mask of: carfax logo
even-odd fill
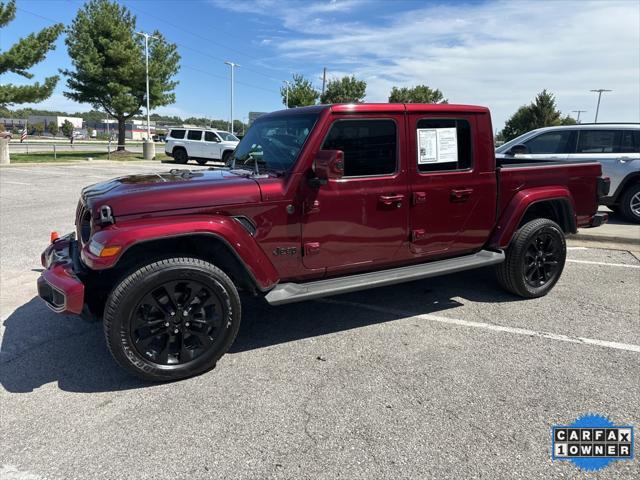
[[[606,417],[599,415],[586,415],[579,418],[569,425],[563,426],[556,425],[552,427],[552,460],[570,460],[580,469],[593,471],[603,469],[615,460],[634,460],[634,431],[633,426],[616,426]]]

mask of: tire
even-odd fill
[[[187,163],[189,158],[185,149],[183,148],[175,148],[173,152],[173,156],[176,163],[182,164],[186,164]]]
[[[635,223],[640,223],[640,183],[637,183],[626,188],[621,197],[619,206],[621,214],[628,220]]]
[[[230,160],[233,153],[232,151],[225,151],[222,156],[222,161],[224,162],[225,166],[230,166]]]
[[[124,369],[142,379],[155,382],[179,380],[198,375],[213,369],[218,361],[227,351],[235,339],[241,320],[241,303],[236,287],[224,272],[212,264],[196,258],[182,257],[163,259],[143,266],[122,280],[113,290],[107,300],[104,316],[104,329],[107,345],[115,361]]]
[[[200,165],[206,165],[208,161],[208,160],[203,158],[199,158],[195,161]]]
[[[526,298],[536,298],[546,295],[554,286],[560,277],[563,270],[566,258],[566,243],[564,234],[559,225],[548,219],[540,218],[531,221],[519,228],[514,235],[510,245],[506,251],[505,261],[496,267],[498,281],[505,289],[514,294]]]
[[[606,205],[614,214],[618,214],[620,210],[620,209],[619,205]]]

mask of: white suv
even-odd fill
[[[239,139],[229,132],[212,129],[198,128],[172,128],[166,138],[165,153],[169,156],[174,158],[177,163],[184,164],[191,158],[195,159],[200,165],[204,165],[210,160],[220,160],[226,163],[239,142]]]

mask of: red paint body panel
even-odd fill
[[[56,290],[64,299],[64,304],[57,309],[50,304],[48,305],[58,313],[71,314],[81,314],[84,304],[84,285],[81,280],[77,277],[73,269],[73,262],[69,255],[69,250],[70,240],[67,238],[63,238],[50,245],[45,250],[41,256],[41,262],[45,269],[37,281],[40,294],[48,287]]]
[[[505,248],[528,207],[540,201],[564,198],[570,203],[577,226],[588,225],[597,210],[597,179],[601,173],[600,164],[527,165],[496,168],[491,120],[488,109],[478,106],[439,104],[356,104],[306,107],[275,112],[266,117],[317,114],[317,120],[290,171],[280,176],[271,175],[253,176],[224,171],[198,171],[185,174],[180,170],[159,174],[130,176],[87,187],[80,207],[89,209],[94,219],[92,238],[104,245],[123,247],[123,251],[140,242],[190,234],[210,234],[225,241],[252,274],[259,289],[267,290],[278,282],[308,280],[458,256],[489,248]],[[323,186],[310,184],[313,162],[333,122],[353,118],[391,119],[396,125],[398,151],[396,172],[390,175],[330,180]],[[472,165],[466,170],[420,172],[417,165],[417,122],[422,119],[465,120],[470,126]],[[48,267],[41,280],[54,282],[68,293],[76,311],[80,302],[79,287],[65,276],[65,267]],[[82,260],[91,271],[117,267],[120,256],[102,258],[91,255],[86,244],[82,250]],[[95,220],[104,204],[111,207],[116,223],[102,227]],[[233,216],[245,216],[256,228],[252,236]]]

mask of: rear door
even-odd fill
[[[203,141],[202,143],[203,131],[201,130],[188,130],[185,144],[187,149],[188,155],[192,157],[202,157],[203,153]]]
[[[411,251],[415,257],[444,256],[457,255],[479,250],[484,245],[495,222],[496,202],[497,193],[494,151],[490,141],[484,141],[491,138],[491,127],[487,117],[481,123],[475,114],[446,115],[412,112],[408,115],[408,163],[411,203],[409,220]]]
[[[335,115],[323,134],[324,140],[321,148],[327,150],[342,150],[344,154],[344,178],[337,180],[329,180],[327,184],[306,190],[302,227],[303,260],[305,267],[312,269],[325,268],[329,271],[345,269],[361,269],[393,261],[407,237],[408,205],[407,173],[403,166],[402,140],[405,133],[404,115],[399,113],[384,115]]]

